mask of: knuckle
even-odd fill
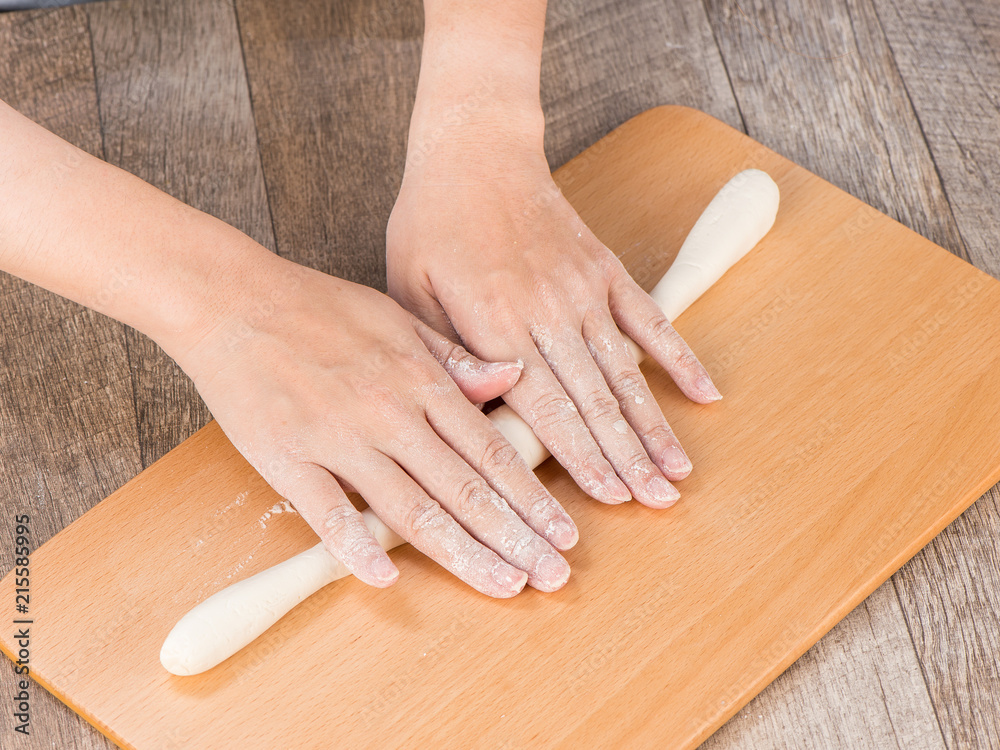
[[[367,529],[357,516],[357,511],[347,506],[335,506],[323,518],[322,539],[329,548],[339,550],[342,556],[349,559],[365,553],[371,544]]]
[[[675,436],[671,429],[664,423],[659,423],[644,431],[645,438],[653,443],[671,443],[675,442]]]
[[[643,327],[650,339],[658,343],[665,343],[673,340],[676,335],[675,330],[669,320],[663,314],[657,314],[648,320]]]
[[[470,571],[474,571],[480,574],[489,573],[496,563],[497,557],[493,551],[478,543],[473,543],[463,551]]]
[[[256,456],[249,452],[243,454],[268,485],[281,495],[286,497],[293,492],[298,472],[301,466],[307,459],[305,447],[300,437],[293,435],[279,436],[264,455]]]
[[[336,506],[328,511],[323,519],[323,529],[325,537],[339,546],[340,542],[346,539],[351,532],[353,520],[351,510],[344,506]]]
[[[357,388],[360,403],[367,405],[368,410],[373,411],[378,415],[388,417],[397,417],[406,410],[404,401],[394,388],[380,382],[362,384]]]
[[[584,401],[583,406],[583,411],[589,418],[602,421],[619,419],[622,416],[617,401],[604,391],[596,391],[589,394]]]
[[[490,305],[487,309],[488,311],[484,317],[495,329],[503,331],[516,331],[523,326],[520,311],[509,303],[505,298],[501,302]]]
[[[403,519],[403,527],[411,536],[421,536],[436,528],[440,528],[446,525],[449,517],[442,507],[429,498],[423,498],[416,501],[406,512]]]
[[[671,354],[670,359],[674,367],[684,370],[699,367],[699,362],[693,353],[686,347],[682,347]]]
[[[503,552],[510,560],[524,562],[525,557],[530,557],[534,553],[535,555],[542,554],[541,546],[537,543],[538,537],[533,531],[529,529],[524,533],[516,534],[506,538],[503,541]]]
[[[310,418],[315,424],[319,428],[333,432],[337,432],[344,428],[348,419],[347,415],[342,404],[330,402],[319,405],[309,405],[314,411],[310,414]]]
[[[345,539],[341,540],[341,544],[340,548],[344,557],[348,559],[363,558],[370,555],[376,543],[367,535],[361,533],[357,533],[352,535]]]
[[[292,429],[282,429],[275,435],[273,435],[270,441],[270,446],[273,452],[283,457],[286,462],[293,462],[304,457],[306,450],[306,444],[303,436],[299,431]]]
[[[446,353],[446,360],[450,365],[463,364],[471,365],[475,363],[475,358],[461,345],[449,341],[448,349]]]
[[[435,384],[443,373],[440,372],[440,365],[434,360],[429,357],[419,356],[408,356],[401,359],[399,371],[405,382],[419,386],[430,386]]]
[[[515,448],[501,435],[498,434],[490,439],[484,448],[481,462],[481,466],[487,469],[494,469],[506,467],[513,463],[518,455]]]
[[[612,391],[617,394],[628,395],[632,395],[641,392],[646,386],[646,382],[640,371],[636,370],[625,370],[620,372],[615,373],[610,380],[609,385]]]
[[[481,479],[462,480],[456,489],[454,500],[456,512],[463,517],[467,517],[479,512],[487,500],[491,491]]]
[[[550,518],[553,514],[553,499],[544,494],[537,494],[531,501],[528,507],[527,512],[529,518],[537,520],[542,520]]]
[[[644,478],[656,471],[646,455],[642,453],[635,453],[626,458],[621,469],[620,474],[638,478]]]
[[[541,310],[552,313],[558,312],[561,306],[562,294],[555,284],[544,278],[539,278],[534,282],[533,289],[533,294],[535,299]]]
[[[595,252],[595,263],[599,270],[604,281],[609,285],[618,278],[619,274],[624,271],[624,267],[618,257],[608,248],[601,243]]]
[[[558,394],[546,393],[537,397],[532,403],[530,409],[537,422],[550,428],[557,427],[570,424],[578,418],[578,412],[575,405],[569,398]]]

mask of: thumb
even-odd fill
[[[498,397],[510,390],[519,378],[523,367],[523,362],[486,362],[477,358],[461,346],[448,339],[416,318],[412,318],[415,330],[429,351],[440,363],[455,382],[464,395],[473,403],[481,404]]]

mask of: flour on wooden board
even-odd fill
[[[285,500],[280,503],[276,503],[267,511],[262,515],[258,521],[262,529],[266,529],[267,526],[266,522],[274,515],[285,513],[289,513],[296,514],[297,512],[289,501]]]

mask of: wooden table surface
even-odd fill
[[[81,6],[0,15],[0,98],[64,137],[232,224],[288,258],[384,290],[384,228],[401,175],[408,118],[417,79],[422,24],[420,4],[415,1],[113,0]],[[992,0],[777,0],[551,0],[542,75],[548,159],[554,168],[631,116],[663,103],[689,104],[723,120],[1000,278],[1000,6]],[[1000,652],[1000,511],[995,487],[708,741],[706,748],[1000,747],[1000,673],[995,655]],[[124,326],[9,277],[1,277],[0,290],[0,533],[9,538],[17,514],[30,514],[36,547],[206,423],[211,417],[185,375],[147,339]],[[110,743],[37,685],[31,691],[32,738],[14,736],[11,710],[0,711],[0,747],[108,748]],[[6,705],[16,692],[13,667],[0,668],[0,693]],[[0,574],[14,565],[9,544],[0,547]]]

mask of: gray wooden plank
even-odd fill
[[[13,568],[14,516],[29,514],[33,550],[131,477],[140,468],[123,326],[76,304],[7,275],[0,275],[0,496],[0,528],[5,542],[0,545],[0,575]],[[41,11],[0,16],[0,99],[84,150],[102,155],[87,19],[78,8],[55,12]],[[30,689],[31,736],[15,734],[12,710],[0,711],[0,746],[30,749],[69,747],[91,750],[112,748],[110,743],[50,694],[32,682]],[[0,692],[8,706],[19,691],[13,665],[5,659],[0,675]],[[4,603],[6,613],[13,603]]]
[[[551,0],[548,9],[541,81],[541,98],[546,117],[545,145],[550,164],[554,169],[630,118],[654,106],[673,103],[698,108],[739,129],[741,121],[713,33],[700,3],[692,0],[617,2],[613,0]]]
[[[295,12],[268,0],[237,0],[237,5],[261,150],[279,253],[293,260],[349,280],[385,291],[385,227],[402,177],[408,122],[416,87],[421,46],[422,8],[416,0],[403,3],[305,1],[296,4]]]
[[[1000,494],[994,487],[941,534],[895,577],[894,581],[944,735],[950,747],[1000,747],[1000,709],[997,698],[1000,693],[1000,668],[996,662],[1000,649],[1000,555],[997,550],[997,540],[1000,535]]]
[[[705,0],[749,135],[951,251],[962,254],[966,253],[916,118],[875,13],[868,0],[838,0],[824,3],[822,10],[792,2]]]
[[[997,210],[997,196],[1000,191],[1000,14],[999,5],[988,0],[963,0],[945,5],[929,0],[913,0],[902,4],[895,0],[874,0],[878,14],[925,135],[972,263],[1000,279],[1000,255],[995,242],[1000,233],[1000,214]]]
[[[87,6],[93,41],[106,159],[195,207],[229,222],[266,246],[274,246],[234,9],[228,0],[169,2],[115,0]],[[191,382],[168,356],[146,337],[130,329],[127,339],[133,371],[137,418],[143,464],[147,466],[202,427],[211,417]]]

